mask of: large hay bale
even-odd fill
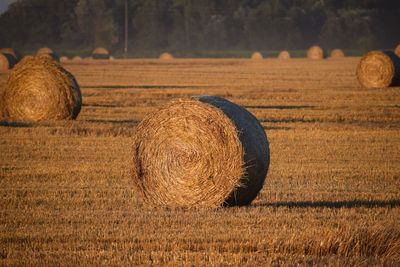
[[[345,56],[344,52],[340,49],[333,49],[330,54],[330,58],[332,59],[336,59],[345,57]]]
[[[5,114],[9,120],[20,121],[51,121],[58,120],[75,119],[78,115],[80,111],[82,102],[80,89],[74,77],[68,72],[58,63],[46,56],[37,56],[33,57],[29,56],[24,58],[21,62],[16,65],[8,77],[6,89],[4,93],[4,100]]]
[[[159,59],[164,60],[170,60],[174,59],[173,55],[169,53],[165,52],[166,53],[162,53],[159,58]]]
[[[400,57],[400,43],[395,49],[395,54]]]
[[[278,56],[278,59],[290,59],[291,57],[289,52],[285,50],[283,51],[281,51]]]
[[[222,98],[209,96],[202,96],[197,98],[174,101],[158,111],[146,117],[137,128],[133,144],[133,163],[132,174],[135,187],[139,198],[143,204],[155,207],[159,206],[173,208],[179,207],[188,208],[213,208],[222,206],[249,205],[263,187],[269,164],[269,144],[263,128],[255,117],[245,109]]]
[[[251,57],[252,60],[261,60],[263,59],[263,55],[259,52],[254,52]]]
[[[390,51],[371,51],[363,56],[358,64],[356,73],[358,80],[363,87],[370,88],[381,88],[391,86],[398,85],[400,81],[400,60],[397,55]]]
[[[17,53],[13,50],[15,49],[9,48],[1,48],[0,51],[0,53],[7,54],[11,54],[17,61],[18,59]]]
[[[324,53],[322,48],[318,46],[313,46],[309,48],[307,52],[307,58],[312,59],[323,59],[324,57]]]
[[[56,53],[51,49],[47,47],[42,47],[44,48],[40,48],[35,55],[48,57],[56,61],[60,62],[60,58],[58,54]]]
[[[0,72],[6,72],[11,69],[13,68],[16,63],[16,59],[13,55],[6,53],[0,53]]]
[[[110,57],[109,51],[106,49],[102,47],[97,47],[99,48],[94,49],[92,53],[92,58],[95,59],[109,59]]]

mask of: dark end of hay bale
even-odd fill
[[[394,52],[390,51],[380,51],[376,50],[366,53],[361,59],[357,67],[356,74],[359,82],[363,87],[370,88],[382,88],[391,86],[395,86],[400,84],[400,59]]]
[[[98,60],[106,60],[110,59],[110,55],[108,50],[102,47],[97,47],[99,48],[94,49],[92,53],[92,58]]]
[[[74,77],[68,72],[58,63],[46,56],[39,56],[31,57],[29,56],[20,61],[11,72],[8,78],[6,87],[3,98],[5,116],[8,120],[17,121],[52,121],[59,120],[76,119],[80,111],[82,100],[79,86]]]
[[[249,205],[263,187],[269,164],[269,144],[263,128],[255,117],[243,108],[222,98],[210,96],[201,96],[196,98],[174,101],[158,111],[146,117],[138,126],[133,143],[133,162],[132,175],[137,195],[143,204],[154,207],[183,208],[214,208],[224,206]]]
[[[0,53],[0,72],[6,72],[11,69],[13,68],[17,61],[15,57],[13,55],[6,53]]]
[[[1,48],[0,51],[0,53],[7,54],[9,54],[12,55],[15,59],[17,63],[20,57],[17,52],[14,52],[16,51],[12,48]]]

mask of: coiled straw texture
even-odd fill
[[[4,98],[5,115],[9,120],[22,121],[49,121],[75,119],[78,115],[80,111],[82,101],[80,89],[75,79],[71,74],[61,67],[61,65],[48,57],[44,56],[37,56],[33,57],[29,56],[24,58],[21,62],[16,65],[8,77]]]
[[[358,64],[356,74],[359,82],[363,87],[370,88],[383,88],[385,87],[399,85],[400,79],[400,60],[393,52],[389,51],[371,51],[363,56]]]
[[[263,187],[269,164],[269,145],[264,130],[255,117],[243,108],[222,98],[209,96],[201,96],[196,98],[174,101],[155,113],[149,115],[138,126],[133,142],[133,161],[132,176],[138,197],[145,206],[176,208],[214,208],[222,206],[249,205]]]

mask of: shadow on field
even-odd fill
[[[261,119],[260,122],[265,123],[320,123],[325,122],[319,119],[309,119],[297,118],[293,118],[291,119]]]
[[[208,88],[208,86],[185,86],[175,85],[177,86],[171,85],[166,86],[158,85],[99,85],[97,86],[83,86],[80,88],[91,89],[189,89]]]
[[[141,121],[137,120],[107,120],[101,119],[97,120],[93,119],[88,119],[90,120],[85,120],[86,122],[97,123],[111,124],[120,125],[136,125]]]
[[[270,207],[276,207],[299,208],[355,208],[359,207],[368,208],[383,208],[390,207],[388,208],[400,207],[400,200],[394,199],[396,200],[362,200],[340,201],[294,201],[284,202],[266,203],[262,203],[257,206]]]
[[[4,121],[0,121],[0,126],[6,127],[21,128],[29,128],[34,126],[36,125],[32,123],[22,122],[16,122]]]
[[[305,105],[299,106],[292,106],[279,105],[275,106],[244,106],[245,108],[254,109],[278,109],[283,110],[300,109],[308,109],[315,108],[315,106],[309,106]]]

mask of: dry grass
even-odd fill
[[[31,124],[13,124],[0,127],[0,149],[2,153],[0,165],[0,263],[6,265],[104,264],[133,265],[253,265],[395,266],[400,264],[400,164],[400,137],[400,93],[399,88],[361,89],[354,74],[359,58],[346,58],[339,61],[314,61],[295,59],[288,61],[270,60],[256,63],[248,60],[176,60],[168,62],[153,60],[69,63],[65,65],[77,78],[83,88],[84,105],[78,121]],[[251,207],[231,208],[211,211],[143,210],[135,197],[129,173],[130,143],[137,124],[145,115],[173,99],[201,94],[211,94],[225,97],[248,108],[262,122],[270,141],[271,163],[266,185]],[[0,75],[0,84],[4,83],[6,75]]]

